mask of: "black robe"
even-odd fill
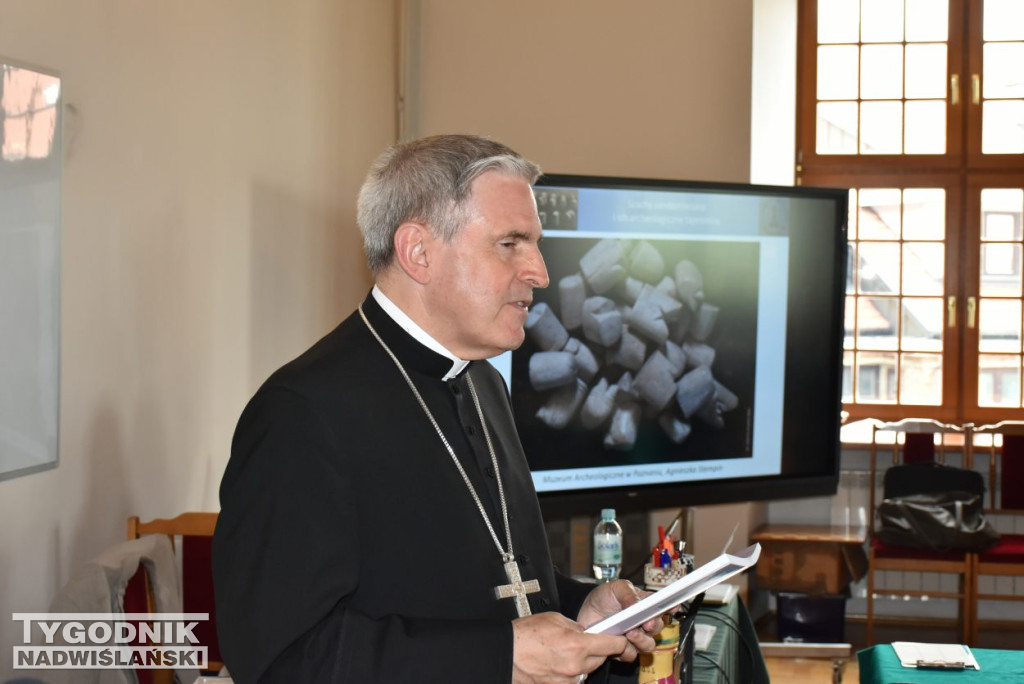
[[[390,682],[509,682],[512,668],[514,601],[494,598],[494,588],[507,582],[499,553],[451,458],[399,372],[355,312],[308,351],[273,374],[253,397],[240,418],[220,492],[222,508],[214,538],[213,559],[219,641],[224,659],[236,682],[272,681],[357,683]],[[514,548],[524,580],[539,579],[541,591],[528,597],[533,612],[557,610],[574,619],[590,587],[559,576],[553,570],[537,498],[516,432],[503,379],[487,362],[473,362],[454,380],[442,381],[452,362],[425,347],[400,328],[369,295],[362,306],[368,319],[402,362],[464,466],[503,545],[505,541],[496,480],[466,379],[471,374],[497,454],[506,496]]]

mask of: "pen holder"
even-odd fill
[[[680,625],[676,620],[669,618],[660,631],[653,635],[656,642],[655,652],[640,654],[640,663],[638,684],[678,684],[678,664],[676,660],[680,636]]]

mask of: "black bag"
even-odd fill
[[[877,514],[880,524],[875,536],[882,542],[893,545],[943,552],[968,552],[984,550],[999,542],[999,535],[985,518],[983,511],[984,482],[979,472],[933,463],[895,465],[886,472],[884,484],[885,499],[878,505]]]

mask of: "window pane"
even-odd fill
[[[891,99],[903,97],[903,45],[865,45],[861,51],[861,98],[866,99]]]
[[[856,356],[857,370],[857,388],[856,401],[870,403],[895,403],[896,397],[896,376],[897,360],[895,352],[886,354],[858,352]]]
[[[891,294],[900,292],[900,252],[899,243],[886,243],[860,242],[858,247],[858,284],[861,293],[878,294]]]
[[[944,291],[944,243],[909,242],[903,244],[903,277],[902,290],[903,294],[926,295],[932,295],[941,296]]]
[[[904,190],[903,239],[908,240],[940,240],[945,238],[945,205],[946,195],[944,189],[913,188]]]
[[[990,101],[983,101],[982,134],[982,151],[986,154],[1024,153],[1024,100]]]
[[[833,102],[831,103],[821,103],[817,104],[816,143],[816,150],[818,154],[855,154],[857,150],[857,102]]]
[[[1024,41],[1013,43],[988,43],[984,45],[983,92],[983,98],[1019,98],[1024,97]]]
[[[983,40],[987,41],[1004,40],[1024,40],[1024,4],[1019,0],[984,0],[983,11]]]
[[[981,354],[979,358],[978,397],[978,406],[989,406],[1020,407],[1020,357],[1016,355],[999,355]]]
[[[844,312],[845,325],[844,344],[844,349],[852,349],[854,346],[854,338],[856,323],[856,311],[857,301],[855,297],[847,296],[846,298]]]
[[[899,299],[895,297],[858,297],[856,346],[860,349],[893,350],[897,349],[897,328],[899,312]]]
[[[903,312],[901,342],[901,348],[910,351],[930,351],[941,352],[942,348],[943,316],[943,300],[939,298],[905,298],[903,302]]]
[[[942,401],[942,357],[938,354],[902,354],[900,361],[900,393],[899,400],[901,404],[913,404],[940,405]]]
[[[847,403],[853,401],[853,370],[854,354],[846,351],[843,355],[842,394],[842,401]]]
[[[988,299],[982,298],[979,305],[979,318],[978,323],[980,352],[1019,352],[1021,348],[1021,300]]]
[[[989,243],[981,245],[981,272],[980,295],[987,296],[1020,297],[1022,292],[1021,285],[1021,244]]]
[[[945,98],[946,94],[947,54],[945,44],[924,44],[922,45],[908,45],[906,49],[906,98]]]
[[[933,41],[946,41],[948,36],[948,0],[906,0],[906,40],[910,42]]]
[[[908,101],[905,106],[906,116],[904,153],[909,154],[943,154],[946,150],[946,104],[944,100],[935,101]]]
[[[861,107],[861,133],[860,152],[866,154],[898,154],[901,150],[902,116],[902,106],[900,102],[862,102]]]
[[[848,216],[847,220],[848,226],[848,238],[852,240],[858,236],[857,219],[857,189],[851,188],[848,199]]]
[[[828,0],[818,4],[818,42],[825,43],[858,42],[859,15],[859,0]]]
[[[903,40],[903,3],[892,0],[862,0],[861,17],[861,41],[866,42],[890,42]]]
[[[1013,229],[1012,238],[1007,231],[999,229],[999,222],[991,224],[985,219],[982,223],[983,228],[982,235],[982,240],[997,240],[1020,239],[1021,235],[1020,228],[1022,211],[1024,213],[1024,190],[1016,188],[986,188],[981,190],[981,208],[983,216],[992,215],[1007,215],[1011,217],[1016,227]],[[989,232],[990,228],[995,229],[994,233]]]
[[[817,96],[819,100],[849,100],[858,98],[858,47],[849,45],[830,45],[819,47],[818,52],[817,71]]]
[[[899,189],[860,189],[859,196],[860,210],[858,216],[859,232],[858,237],[863,240],[867,239],[878,240],[897,240],[900,236],[901,194]]]

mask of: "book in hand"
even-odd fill
[[[658,591],[589,627],[585,632],[594,634],[601,633],[620,635],[645,622],[668,611],[725,580],[753,566],[760,556],[760,544],[755,544],[735,554],[724,553],[711,561]]]

